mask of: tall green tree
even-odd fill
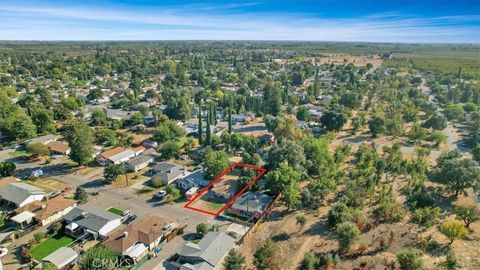
[[[0,176],[4,177],[11,176],[15,170],[16,169],[16,165],[12,162],[6,161],[1,161],[0,164]]]
[[[109,164],[104,170],[104,177],[108,182],[112,182],[117,180],[118,177],[125,174],[126,172],[125,168],[123,164]]]
[[[93,144],[94,140],[93,136],[92,131],[88,125],[85,121],[78,120],[72,122],[65,128],[64,137],[68,141],[71,151],[69,155],[72,160],[76,162],[81,166],[85,166],[89,164],[93,159]]]
[[[40,142],[36,143],[31,143],[26,146],[26,152],[32,155],[40,157],[45,157],[45,158],[50,155],[50,151],[47,145],[44,144]]]
[[[210,118],[210,113],[207,114],[206,125],[206,132],[205,145],[211,145],[212,140]]]
[[[205,154],[203,158],[203,159],[204,168],[206,169],[207,177],[212,180],[216,177],[224,170],[230,165],[230,163],[228,159],[228,155],[225,152],[221,151],[214,151],[210,149],[208,149]]]
[[[231,134],[232,132],[232,122],[231,111],[231,107],[228,107],[228,133]]]
[[[201,106],[199,104],[198,113],[198,140],[200,145],[203,144],[203,133],[202,118],[202,114],[201,110],[202,110]]]
[[[473,187],[478,187],[480,184],[480,168],[476,162],[470,159],[462,158],[459,151],[456,150],[451,152],[441,154],[437,160],[437,164],[430,173],[430,178],[438,182],[445,184],[448,188],[454,192],[455,196],[467,189]]]
[[[269,172],[265,175],[266,183],[266,188],[274,190],[284,193],[282,197],[285,204],[291,209],[296,208],[300,203],[300,182],[302,175],[301,173],[295,170],[286,163],[281,163],[278,168]]]
[[[78,201],[82,204],[86,203],[88,200],[88,195],[84,188],[80,187],[77,187],[74,195],[74,199]]]

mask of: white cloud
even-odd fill
[[[243,6],[225,5],[219,7],[193,5],[184,7],[144,10],[130,10],[123,8],[46,6],[34,5],[19,5],[14,3],[0,5],[0,39],[8,39],[23,40],[28,39],[55,40],[116,40],[206,39],[229,40],[237,39],[246,40],[319,40],[364,41],[427,42],[480,42],[479,16],[445,16],[422,18],[393,13],[372,14],[364,17],[335,19],[314,17],[303,14],[267,13],[237,13],[228,11]],[[243,5],[257,5],[256,1]]]

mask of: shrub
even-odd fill
[[[311,253],[306,253],[302,262],[301,267],[300,265],[300,270],[314,270],[318,268],[320,264],[320,259],[313,254]]]
[[[45,233],[43,232],[38,232],[34,234],[34,236],[35,242],[39,243],[41,240],[45,238]]]
[[[412,248],[408,248],[410,249],[405,249],[397,253],[397,259],[400,265],[400,269],[405,270],[417,270],[422,269],[423,262],[421,258],[421,254],[419,250]]]
[[[426,227],[430,227],[437,221],[440,216],[442,210],[438,207],[424,207],[426,208],[422,208],[415,210],[415,211],[412,218],[414,222],[420,225],[422,225]]]
[[[384,222],[396,222],[401,221],[404,217],[406,213],[405,209],[397,202],[395,201],[385,201],[380,203],[379,208],[375,209],[374,214],[376,218]]]
[[[343,203],[339,203],[335,205],[329,210],[327,217],[327,224],[331,227],[335,227],[337,224],[345,222],[351,222],[355,221],[353,216],[350,212],[350,208]]]
[[[263,270],[276,269],[277,267],[277,262],[275,257],[277,257],[275,255],[277,251],[277,247],[272,241],[268,240],[264,243],[264,244],[259,247],[254,254],[253,264],[254,264],[257,270]]]
[[[412,208],[416,208],[433,207],[434,205],[434,200],[431,194],[422,189],[418,189],[412,193],[408,198],[408,202]]]
[[[54,235],[58,233],[62,227],[62,224],[59,222],[54,222],[51,226],[51,234]]]
[[[461,239],[468,235],[468,231],[464,226],[461,221],[451,219],[444,222],[440,227],[440,232],[446,236],[449,240],[449,244],[450,246],[453,242],[453,241],[457,239]]]
[[[151,186],[155,188],[159,188],[165,185],[164,184],[164,183],[162,179],[158,177],[154,177],[156,178],[152,178],[150,181]]]
[[[204,235],[208,233],[209,229],[210,229],[208,224],[204,223],[201,223],[196,226],[196,232],[199,233],[203,234]]]
[[[477,207],[473,205],[469,206],[459,206],[454,209],[454,211],[457,216],[457,218],[461,219],[464,223],[466,228],[469,228],[470,224],[480,219],[480,214]]]
[[[446,257],[446,261],[443,264],[444,268],[447,270],[456,270],[460,269],[460,266],[455,256],[452,252],[449,252]]]
[[[340,224],[337,229],[337,236],[340,247],[340,250],[344,251],[348,251],[349,248],[358,240],[360,233],[358,229],[353,223],[349,222],[345,222],[341,224]]]

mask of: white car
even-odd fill
[[[165,197],[167,193],[165,193],[167,192],[163,190],[157,193],[153,196],[154,198],[159,200]]]

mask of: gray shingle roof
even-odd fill
[[[263,212],[273,199],[269,196],[264,194],[255,193],[251,192],[247,192],[243,194],[232,204],[232,206],[230,207],[237,209],[245,211],[249,211],[251,212],[255,211],[259,212]]]
[[[178,253],[180,256],[189,257],[197,257],[201,259],[211,265],[216,266],[223,258],[230,249],[232,249],[235,243],[235,239],[226,234],[222,232],[208,232],[201,240],[197,245],[191,242],[187,243]]]
[[[19,204],[26,200],[29,196],[34,195],[45,195],[45,192],[40,188],[24,183],[11,183],[0,188],[0,198],[7,201],[12,202],[18,205]]]
[[[177,168],[181,169],[181,166],[172,163],[166,162],[161,162],[152,167],[152,171],[155,173],[157,173],[167,171],[172,169],[176,167],[179,167]]]
[[[152,167],[152,172],[156,174],[151,178],[159,178],[163,180],[164,182],[169,183],[178,177],[184,174],[185,171],[184,171],[183,167],[178,165],[166,162],[162,162]]]
[[[153,162],[153,157],[149,155],[141,155],[136,157],[135,157],[126,162],[127,163],[133,166],[137,166],[143,164],[147,162]]]
[[[98,231],[109,222],[120,218],[120,216],[114,214],[98,208],[92,205],[80,205],[71,210],[71,211],[64,216],[65,220],[70,223],[75,223],[82,227],[95,231]]]

